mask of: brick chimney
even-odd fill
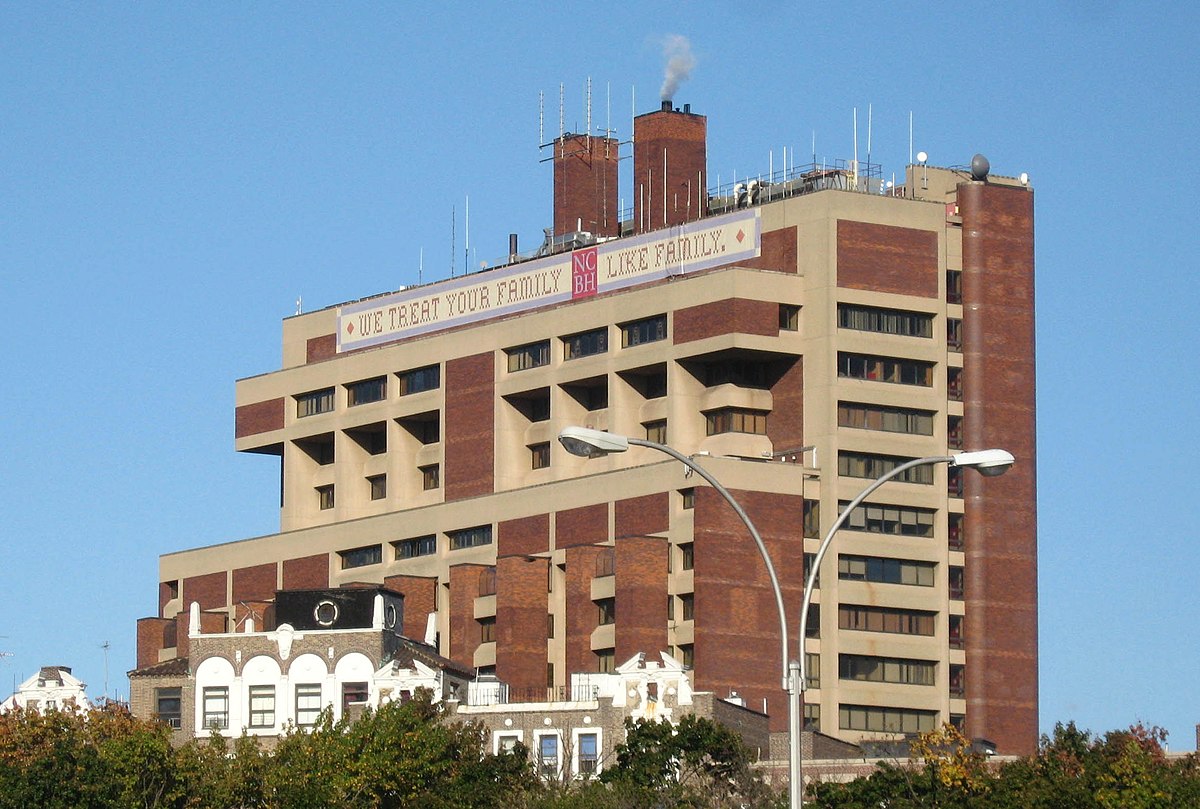
[[[554,141],[554,231],[556,235],[582,230],[591,232],[599,236],[614,236],[618,234],[618,214],[616,207],[618,184],[618,144],[617,139],[576,134],[565,134]]]
[[[707,206],[706,179],[706,117],[691,113],[689,104],[681,110],[672,109],[672,101],[663,101],[660,110],[638,116],[634,120],[634,229],[641,232],[698,219],[705,215]]]

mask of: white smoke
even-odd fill
[[[689,40],[681,35],[673,34],[666,37],[663,44],[663,54],[666,60],[664,81],[660,91],[661,100],[666,101],[672,99],[680,84],[687,79],[695,66],[696,60],[692,53]]]

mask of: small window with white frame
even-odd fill
[[[493,733],[493,753],[497,755],[514,752],[517,745],[523,742],[523,732],[518,730],[516,731],[497,731]]]
[[[558,732],[538,733],[536,750],[537,760],[537,773],[546,780],[557,779],[561,776],[561,739]]]
[[[597,776],[601,772],[602,728],[575,728],[573,732],[574,740],[573,748],[574,752],[574,772],[578,777],[588,778]]]

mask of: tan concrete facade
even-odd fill
[[[408,595],[404,632],[420,639],[431,613],[441,653],[529,691],[568,684],[574,670],[601,670],[633,651],[665,651],[694,666],[694,686],[723,696],[735,689],[780,732],[786,727],[776,616],[763,564],[733,513],[683,466],[645,448],[590,461],[570,455],[554,440],[562,427],[580,425],[667,443],[697,460],[736,494],[763,534],[781,578],[793,633],[797,626],[805,558],[878,463],[1001,445],[1016,454],[1015,480],[966,478],[962,490],[942,464],[918,481],[889,483],[868,502],[886,515],[842,532],[820,570],[819,630],[804,646],[816,664],[808,714],[823,732],[852,742],[952,720],[995,742],[1001,753],[1029,753],[1036,747],[1036,544],[1032,313],[1032,192],[1007,179],[973,184],[951,171],[929,168],[889,196],[826,189],[755,207],[759,255],[728,265],[460,325],[359,350],[337,353],[338,306],[284,320],[282,369],[237,382],[235,449],[278,456],[282,475],[281,533],[162,556],[162,618],[171,618],[197,600],[206,614],[234,616],[238,600],[269,598],[269,588],[386,581]],[[571,337],[599,329],[608,339],[605,350],[568,359]],[[151,648],[170,633],[148,630],[138,664],[173,658],[176,647]],[[1018,308],[1022,328],[1008,330],[1009,311],[985,318],[964,293],[981,306]],[[546,351],[524,365],[515,351],[545,341]],[[628,330],[661,317],[664,327],[632,340]]]

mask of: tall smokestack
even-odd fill
[[[634,118],[634,230],[641,232],[679,224],[701,218],[707,214],[706,168],[706,117],[686,111],[674,111],[671,100],[664,100],[659,110]]]

